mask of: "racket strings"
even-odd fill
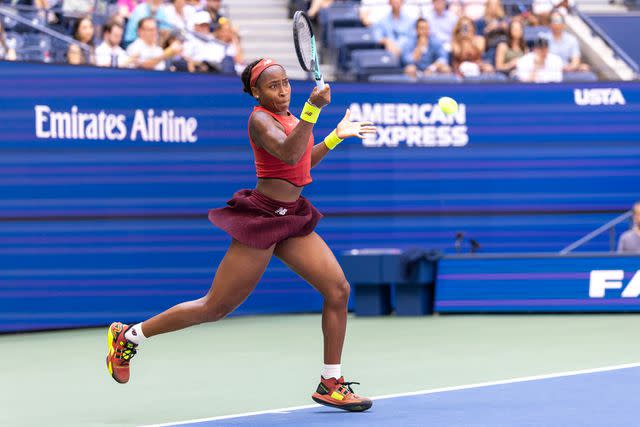
[[[305,19],[299,19],[296,25],[296,29],[298,40],[300,53],[304,62],[304,64],[307,69],[311,69],[312,65],[313,58],[312,51],[311,30],[308,25]]]

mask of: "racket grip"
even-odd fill
[[[319,91],[323,89],[325,85],[323,77],[320,77],[320,78],[316,80],[316,85]]]

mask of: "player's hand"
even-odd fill
[[[351,122],[349,119],[350,114],[350,110],[348,108],[345,115],[341,121],[337,126],[336,131],[337,136],[341,139],[345,139],[349,137],[355,136],[361,139],[365,138],[367,134],[375,134],[377,130],[376,126],[371,122]]]
[[[327,105],[331,102],[331,95],[330,86],[327,83],[322,90],[319,90],[317,86],[314,88],[309,98],[309,102],[316,107],[321,108]]]

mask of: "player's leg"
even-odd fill
[[[354,394],[350,387],[350,383],[345,383],[340,371],[341,356],[346,330],[348,303],[350,287],[338,262],[330,249],[321,237],[315,232],[303,237],[291,238],[277,244],[274,253],[279,258],[290,268],[298,274],[320,292],[324,298],[322,318],[322,327],[324,338],[324,366],[321,382],[313,398],[316,402],[330,406],[353,411],[362,411],[371,407],[371,401]]]
[[[237,308],[249,295],[254,289],[265,270],[273,253],[274,247],[265,250],[252,248],[237,241],[233,240],[227,252],[218,267],[211,288],[205,296],[197,300],[181,303],[154,317],[142,323],[142,328],[146,337],[174,331],[201,323],[217,321],[225,317]]]
[[[143,338],[174,331],[198,324],[220,320],[229,314],[243,302],[254,289],[265,270],[273,253],[274,247],[264,250],[252,248],[237,241],[233,240],[227,252],[219,265],[211,288],[204,297],[179,304],[138,325],[131,326],[115,323],[110,326],[108,335],[109,349],[107,364],[110,373],[117,382],[124,383],[129,380],[129,360],[135,355],[137,346]]]
[[[341,268],[330,249],[321,237],[314,232],[307,236],[287,239],[277,245],[274,254],[279,258],[290,268],[320,292],[324,298],[322,322],[322,327],[324,338],[324,364],[340,364],[347,320],[347,310],[350,288]]]

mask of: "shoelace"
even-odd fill
[[[132,358],[137,354],[136,345],[132,343],[127,341],[126,345],[124,350],[120,351],[121,355],[122,365],[128,365],[131,359]]]
[[[360,383],[358,382],[343,382],[342,384],[341,382],[341,387],[346,387],[346,388],[349,392],[353,394],[355,393],[351,387],[351,385],[355,384],[360,385]]]

